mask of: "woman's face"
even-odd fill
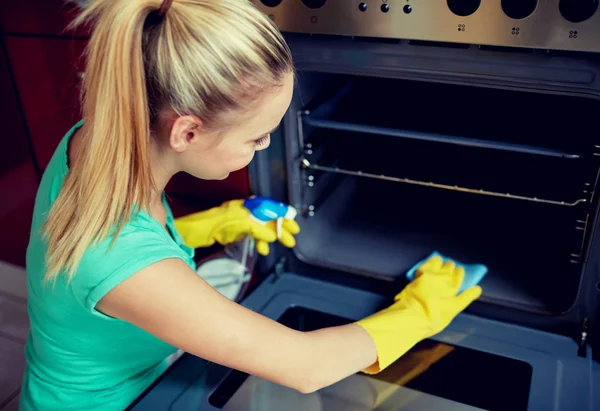
[[[221,180],[227,178],[231,172],[242,169],[250,163],[256,151],[266,149],[270,143],[270,133],[276,129],[280,123],[291,102],[293,92],[294,80],[293,74],[289,73],[284,80],[282,86],[268,91],[253,108],[236,116],[232,121],[234,125],[223,132],[208,135],[197,131],[193,131],[194,136],[190,138],[190,131],[186,133],[185,149],[178,152],[178,161],[180,170],[202,179],[209,180]],[[173,145],[173,132],[170,145],[177,150]],[[178,127],[176,122],[173,131]]]

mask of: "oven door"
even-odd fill
[[[566,337],[463,314],[458,317],[444,332],[420,344],[379,375],[371,376],[357,374],[313,394],[302,395],[293,390],[200,359],[186,354],[145,394],[129,409],[186,411],[223,410],[352,410],[356,411],[377,410],[451,410],[456,411],[489,410],[539,411],[554,410],[596,410],[599,404],[600,365],[590,359],[577,356],[577,344]],[[390,303],[379,295],[286,272],[268,279],[242,304],[290,327],[305,331],[352,322],[363,317]]]

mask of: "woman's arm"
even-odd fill
[[[154,264],[143,269],[113,289],[95,307],[104,314],[130,322],[172,345],[201,358],[260,377],[307,394],[327,386],[368,367],[377,361],[376,347],[371,337],[362,327],[354,324],[308,332],[301,332],[293,330],[237,304],[224,297],[209,285],[181,260],[169,259]]]

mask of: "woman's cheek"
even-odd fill
[[[239,170],[245,168],[253,159],[255,152],[254,148],[251,151],[242,153],[238,156],[234,160],[230,162],[230,170],[231,172]]]

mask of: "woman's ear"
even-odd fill
[[[185,116],[177,117],[173,123],[169,136],[169,146],[177,152],[183,152],[187,150],[191,144],[197,142],[200,137],[202,126],[202,122],[198,117],[189,115]]]

